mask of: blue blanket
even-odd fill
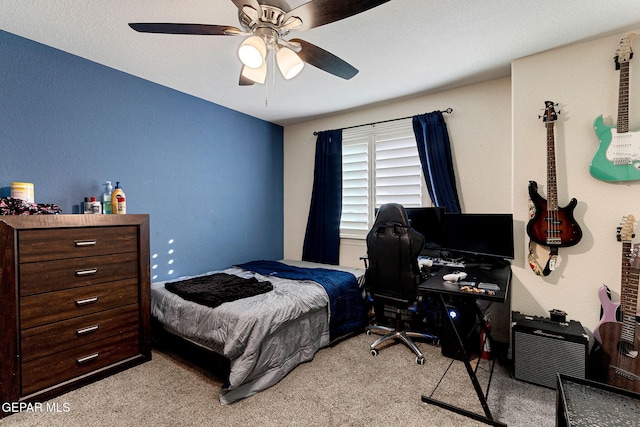
[[[350,333],[362,330],[367,324],[366,308],[361,291],[358,286],[356,277],[352,273],[322,268],[306,268],[291,266],[275,261],[253,261],[248,263],[236,265],[243,269],[256,272],[265,276],[273,276],[296,280],[312,280],[323,286],[329,296],[330,306],[330,315],[329,324],[331,341]]]

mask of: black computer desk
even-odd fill
[[[465,350],[463,340],[453,321],[447,312],[445,301],[445,296],[451,296],[461,299],[471,299],[480,325],[492,347],[495,348],[491,334],[484,320],[483,312],[494,302],[504,303],[507,299],[511,281],[511,271],[510,264],[505,261],[504,263],[475,265],[471,264],[459,268],[443,267],[419,286],[419,291],[424,294],[431,294],[438,295],[442,312],[443,319],[448,319],[448,324],[456,338],[457,346],[484,412],[484,416],[433,398],[434,393],[440,383],[439,382],[429,396],[422,394],[422,402],[433,404],[488,424],[496,426],[507,426],[494,419],[488,406],[487,399],[491,379],[490,375],[485,393],[480,385],[476,375],[477,364],[475,370],[471,365],[469,355]],[[454,270],[465,271],[468,275],[464,282],[471,282],[476,285],[480,282],[495,283],[499,289],[492,291],[485,290],[476,292],[477,286],[446,282],[442,279],[444,275],[452,272]],[[483,311],[478,305],[482,300],[487,303]],[[490,362],[492,374],[496,358]],[[446,370],[441,379],[446,375]]]

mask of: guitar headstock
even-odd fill
[[[543,118],[543,122],[547,123],[550,122],[557,120],[557,115],[560,114],[560,111],[556,112],[554,107],[558,105],[552,101],[545,101],[545,112],[542,116],[538,116]]]
[[[623,222],[617,229],[617,241],[629,241],[635,237],[634,228],[635,219],[633,215],[629,215],[623,218]]]
[[[616,66],[616,70],[620,70],[620,63],[628,62],[632,59],[633,55],[632,45],[636,37],[636,33],[631,33],[625,37],[621,40],[616,52],[614,59]]]

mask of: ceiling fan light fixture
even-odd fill
[[[144,33],[208,35],[213,36],[241,36],[246,37],[237,49],[237,54],[243,65],[238,83],[241,87],[265,82],[268,72],[266,63],[268,55],[272,53],[272,69],[277,61],[281,73],[285,79],[291,79],[300,73],[306,63],[335,76],[348,80],[357,74],[358,70],[343,60],[321,48],[298,38],[287,40],[289,33],[293,31],[305,30],[326,25],[367,11],[391,0],[355,0],[349,1],[327,0],[310,0],[291,9],[286,0],[232,0],[238,11],[238,19],[241,28],[227,25],[155,22],[145,23],[128,23],[133,30]],[[275,73],[273,72],[274,81],[275,88]]]
[[[285,47],[281,47],[277,50],[276,57],[278,66],[284,78],[288,80],[294,77],[300,73],[304,67],[304,63],[296,53],[290,49]]]
[[[258,69],[265,64],[266,50],[266,46],[264,40],[257,36],[251,36],[244,40],[238,50],[238,54],[241,61],[245,66],[254,69]]]
[[[247,66],[243,67],[241,72],[242,76],[256,83],[260,84],[264,84],[266,80],[267,72],[267,64],[264,60],[263,63],[259,68],[251,68]]]

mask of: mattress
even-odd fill
[[[221,354],[230,360],[230,371],[228,379],[220,394],[220,403],[227,404],[252,395],[273,385],[299,364],[311,360],[317,351],[331,342],[329,326],[330,320],[330,302],[326,290],[319,284],[310,280],[293,280],[270,275],[263,275],[234,266],[224,270],[206,273],[224,273],[271,282],[273,286],[273,291],[247,298],[225,303],[215,308],[211,308],[188,301],[166,290],[163,282],[155,282],[151,284],[152,314],[168,331]],[[281,262],[291,266],[307,268],[320,268],[350,272],[361,286],[364,275],[363,269],[336,266],[299,261],[285,260]]]

